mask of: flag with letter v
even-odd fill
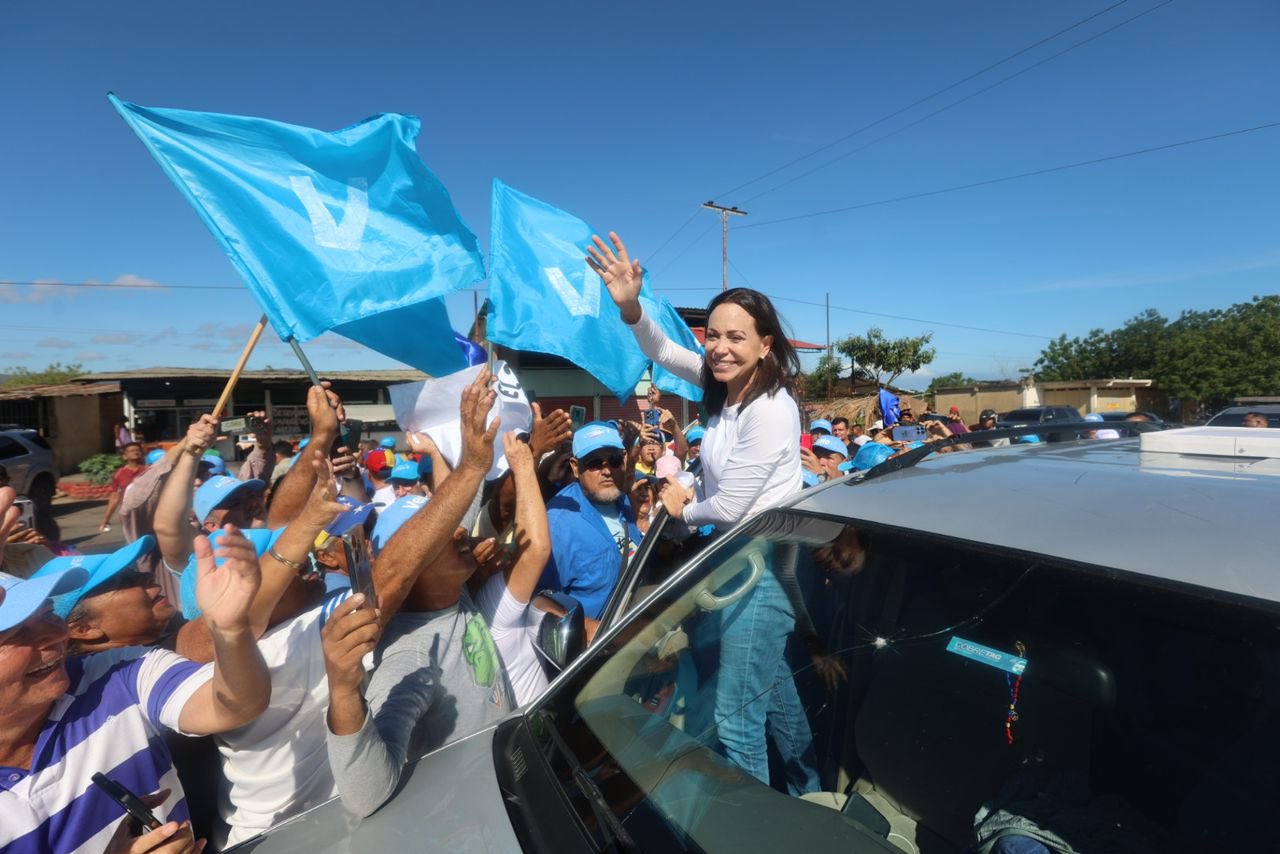
[[[489,340],[507,347],[559,355],[590,373],[621,400],[633,395],[636,385],[649,364],[597,274],[586,263],[586,248],[595,232],[586,222],[560,209],[518,191],[496,179],[493,183],[489,283],[491,308],[487,328]],[[667,301],[653,295],[646,275],[640,300],[646,314],[656,319],[668,335],[691,350],[702,350],[692,332]],[[701,399],[701,390],[655,368],[655,381],[659,387],[695,401]]]
[[[443,375],[465,368],[467,361],[454,339],[442,296],[484,279],[484,264],[475,236],[460,219],[444,186],[418,157],[414,144],[421,125],[415,117],[385,113],[333,133],[258,118],[138,106],[109,95],[109,99],[221,244],[280,337],[304,342],[331,330],[430,374]]]

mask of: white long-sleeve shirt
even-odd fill
[[[711,524],[726,528],[802,489],[800,457],[800,417],[795,401],[785,389],[753,401],[744,409],[737,405],[725,406],[721,413],[710,418],[701,445],[705,498],[685,506],[684,521],[694,527]],[[631,327],[645,356],[681,378],[700,387],[703,356],[672,341],[646,313]]]

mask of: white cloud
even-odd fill
[[[16,351],[12,352],[8,352],[0,353],[0,358],[15,360],[20,360],[28,358],[34,355],[32,353],[24,351]]]
[[[100,361],[107,358],[106,354],[95,351],[82,351],[76,354],[74,358],[76,362],[85,362]]]
[[[125,333],[98,334],[91,338],[91,343],[102,345],[119,345],[135,343],[138,339],[136,336]]]
[[[131,273],[127,273],[119,276],[112,280],[111,284],[137,288],[166,288],[166,285],[149,278],[143,277]]]
[[[48,337],[38,341],[35,346],[43,348],[50,348],[63,349],[72,348],[77,346],[77,342],[71,340]]]
[[[0,282],[0,303],[17,304],[41,303],[57,297],[70,297],[75,289],[60,286],[53,280],[38,280],[31,284],[15,284],[11,282]]]

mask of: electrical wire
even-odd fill
[[[994,185],[1159,152],[1280,127],[1280,122],[1272,122],[1264,124],[1176,142],[1065,164],[975,182],[852,205],[756,222],[739,226],[737,230],[742,230],[847,212]]]
[[[806,160],[904,113],[986,73],[1095,19],[1128,2],[1128,0],[1119,1],[1078,21],[946,86],[928,94],[851,132],[719,194],[713,198],[725,197]]]
[[[823,170],[841,160],[866,150],[879,143],[914,127],[940,114],[969,101],[1085,45],[1170,4],[1174,0],[1165,0],[1157,5],[1088,37],[995,82],[924,115],[861,146],[838,155],[742,201],[739,205],[744,205],[796,182],[810,175]]]

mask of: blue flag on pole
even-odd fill
[[[487,331],[489,339],[504,346],[562,356],[590,373],[621,400],[633,395],[635,387],[649,364],[597,274],[586,264],[586,249],[595,230],[579,218],[494,180],[493,185],[489,279],[491,310]],[[647,272],[640,300],[646,313],[655,318],[670,337],[700,352],[701,348],[691,331],[667,301],[655,298],[649,286]],[[655,368],[655,381],[662,389],[697,401],[702,390]]]
[[[475,236],[460,219],[445,188],[419,158],[414,145],[421,123],[414,117],[384,113],[333,134],[258,118],[143,107],[110,96],[111,102],[211,230],[282,338],[304,342],[331,330],[435,375],[463,369],[467,359],[455,341],[441,296],[482,280],[485,267]]]
[[[882,387],[879,392],[879,404],[882,414],[883,425],[886,429],[891,427],[899,421],[900,417],[900,403],[898,397]]]

